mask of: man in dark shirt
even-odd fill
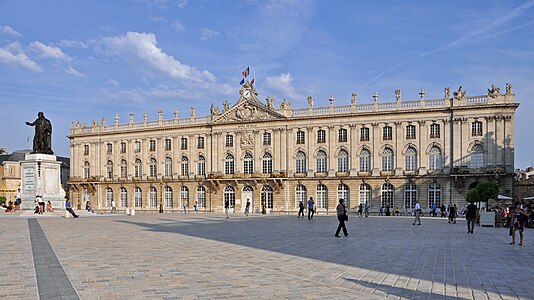
[[[470,203],[467,207],[466,217],[467,223],[468,233],[474,234],[473,233],[474,225],[476,221],[476,214],[478,209],[476,205],[474,203]]]
[[[314,219],[313,218],[315,211],[315,203],[312,197],[310,197],[308,201],[308,220]]]

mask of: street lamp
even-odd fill
[[[160,200],[159,213],[163,213],[163,181],[164,180],[160,179]]]

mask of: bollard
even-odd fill
[[[69,212],[65,210],[65,218],[71,218],[72,216]]]
[[[131,216],[135,216],[135,209],[131,209],[130,214]]]
[[[128,208],[125,209],[125,214],[128,215],[130,214],[130,209]]]

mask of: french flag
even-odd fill
[[[240,85],[243,85],[245,81],[244,77],[240,82]]]
[[[242,73],[243,77],[246,78],[249,74],[249,67],[247,67]]]

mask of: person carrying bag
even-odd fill
[[[346,228],[345,223],[345,221],[348,221],[348,216],[346,207],[344,203],[344,199],[340,199],[338,205],[336,209],[337,213],[337,216],[339,223],[338,227],[335,234],[335,237],[340,237],[339,234],[342,228],[345,238],[349,235]]]

